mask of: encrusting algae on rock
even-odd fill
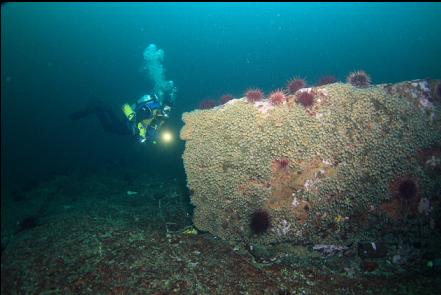
[[[229,100],[225,105],[208,110],[198,110],[182,114],[185,124],[180,135],[186,142],[183,158],[192,202],[195,206],[194,223],[198,228],[228,240],[243,240],[265,244],[287,241],[302,244],[337,244],[354,242],[366,239],[387,239],[392,232],[410,235],[419,227],[420,239],[440,235],[441,131],[441,101],[432,96],[439,81],[417,80],[393,84],[383,84],[360,88],[347,83],[336,83],[298,90],[295,94],[287,95],[286,101],[274,105],[267,99],[249,103],[246,98]],[[307,93],[314,98],[306,104],[301,101],[302,93]],[[256,220],[256,216],[267,216],[268,220]],[[255,231],[252,224],[265,224]]]

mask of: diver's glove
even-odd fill
[[[167,105],[165,106],[164,107],[162,112],[165,118],[169,118],[170,110],[171,112],[171,107]]]
[[[147,140],[148,139],[141,137],[143,136],[137,135],[136,138],[137,142],[141,143],[145,143]]]

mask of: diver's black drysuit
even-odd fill
[[[104,131],[120,135],[131,135],[132,133],[125,119],[119,118],[115,113],[112,107],[110,106],[99,103],[96,103],[84,109],[70,114],[69,117],[72,120],[77,120],[88,116],[93,113],[99,120]]]

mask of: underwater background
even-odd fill
[[[175,146],[164,148],[140,147],[128,139],[104,133],[94,117],[74,123],[67,119],[68,114],[81,108],[90,101],[101,100],[118,107],[128,101],[133,101],[152,90],[151,82],[142,70],[143,51],[151,42],[165,51],[164,65],[167,79],[174,81],[179,91],[172,114],[172,120],[177,132],[182,125],[181,113],[195,109],[201,100],[209,98],[217,99],[227,92],[241,97],[248,87],[260,87],[267,92],[285,85],[286,81],[294,76],[304,77],[313,85],[322,75],[334,75],[343,81],[348,72],[359,69],[367,71],[375,83],[387,83],[427,77],[441,77],[441,65],[441,6],[436,3],[232,3],[228,4],[220,3],[132,3],[20,4],[10,3],[2,6],[2,94],[2,182],[5,186],[31,178],[67,170],[86,170],[101,166],[108,162],[124,160],[129,165],[139,165],[139,168],[166,177],[174,176],[184,177],[181,158],[183,143],[177,142]]]
[[[173,182],[185,197],[180,201],[190,203],[182,157],[185,143],[178,136],[183,124],[181,114],[198,108],[202,100],[218,99],[226,93],[241,98],[250,87],[259,87],[266,93],[285,86],[292,77],[302,77],[312,86],[324,75],[333,75],[344,82],[348,73],[360,69],[370,74],[373,84],[388,83],[427,78],[441,79],[441,5],[437,3],[7,3],[1,5],[1,174],[2,206],[2,248],[12,241],[25,216],[35,209],[30,195],[43,184],[62,177],[68,183],[70,175],[75,175],[76,191],[82,184],[79,175],[89,179],[105,173],[109,181],[123,176],[118,188],[124,196],[127,191],[140,191],[129,182],[142,174],[142,182]],[[165,80],[173,80],[178,90],[170,121],[176,139],[169,145],[140,144],[130,138],[104,132],[97,119],[91,116],[78,121],[70,121],[68,115],[95,101],[104,101],[118,110],[125,102],[132,103],[145,94],[150,93],[154,85],[143,67],[143,52],[150,43],[164,51]],[[183,218],[191,225],[191,208]]]

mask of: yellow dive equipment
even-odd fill
[[[146,137],[146,129],[143,124],[144,123],[140,122],[137,125],[137,127],[139,131],[139,136],[140,136],[145,139]]]
[[[163,120],[159,120],[159,123],[157,118],[165,116],[157,109],[151,110],[151,117],[144,119],[140,122],[135,121],[136,114],[130,105],[126,103],[126,104],[122,105],[122,110],[124,114],[129,121],[134,122],[136,127],[138,130],[138,135],[141,139],[142,143],[147,140],[147,129],[152,128],[156,130],[165,122]],[[173,137],[170,132],[165,132],[161,134],[161,141],[166,142],[170,142]],[[156,140],[153,139],[152,143],[156,143]]]
[[[197,235],[198,233],[197,229],[192,226],[187,226],[189,227],[183,228],[185,229],[181,232],[185,235]]]
[[[134,119],[135,115],[135,113],[129,104],[125,104],[122,106],[122,110],[124,114],[128,119],[130,121]]]

